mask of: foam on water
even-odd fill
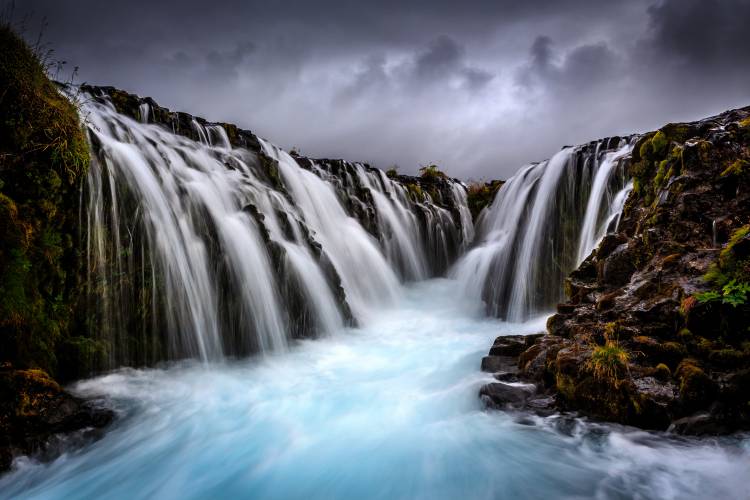
[[[0,496],[7,498],[261,498],[269,499],[352,498],[414,499],[499,498],[747,498],[750,467],[750,444],[738,438],[701,440],[672,438],[627,428],[599,425],[556,417],[541,419],[484,410],[476,391],[491,378],[479,371],[478,362],[496,335],[537,332],[543,328],[544,317],[519,325],[482,317],[483,305],[457,298],[457,282],[440,278],[407,287],[397,308],[386,309],[363,329],[342,329],[327,338],[295,343],[287,353],[226,363],[207,369],[199,363],[174,365],[163,369],[124,370],[81,382],[74,389],[84,395],[107,395],[121,414],[104,438],[77,452],[72,451],[47,465],[17,460],[17,470],[0,479]]]

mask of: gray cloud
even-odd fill
[[[750,52],[745,49],[746,27],[750,21],[750,0],[672,0],[519,2],[515,0],[456,2],[445,0],[351,2],[340,0],[272,2],[240,1],[123,2],[28,0],[22,7],[50,20],[45,36],[61,57],[81,67],[81,78],[92,83],[109,84],[152,97],[164,105],[219,120],[236,122],[285,147],[297,146],[310,155],[370,161],[382,167],[397,162],[405,172],[415,172],[420,163],[436,162],[458,177],[507,177],[525,162],[546,158],[563,145],[587,141],[598,137],[651,129],[669,121],[692,119],[750,103]]]

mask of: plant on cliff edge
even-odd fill
[[[431,179],[444,178],[447,176],[442,172],[436,164],[432,164],[430,165],[424,166],[419,169],[420,177],[427,179]]]
[[[593,375],[598,380],[611,382],[617,387],[622,380],[622,376],[628,371],[628,366],[630,359],[630,353],[620,345],[618,339],[611,339],[605,335],[605,344],[595,346],[590,358],[586,363],[586,367]]]

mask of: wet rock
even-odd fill
[[[519,335],[514,336],[506,336],[498,337],[490,349],[489,354],[493,356],[517,356],[526,349],[526,341],[524,337]]]
[[[636,269],[634,261],[634,253],[629,247],[627,243],[623,243],[616,248],[605,260],[603,266],[600,281],[611,286],[620,286],[629,282],[632,275]]]
[[[493,374],[493,377],[497,380],[503,382],[516,382],[519,380],[517,372],[511,372],[501,371]]]
[[[56,436],[85,430],[102,428],[110,423],[114,416],[112,410],[104,406],[99,402],[85,401],[66,392],[44,372],[40,370],[14,370],[6,365],[0,372],[0,472],[10,467],[13,457],[19,455],[33,455],[41,459],[49,459],[55,455],[54,445]],[[90,433],[80,434],[82,438],[91,439],[95,434]]]
[[[685,435],[712,435],[725,434],[730,430],[723,424],[719,421],[710,412],[701,412],[685,417],[673,421],[668,429],[669,432]]]
[[[517,373],[518,369],[516,365],[516,358],[509,356],[497,356],[492,355],[483,357],[481,364],[481,371],[492,373],[499,372]]]
[[[531,345],[533,344],[535,340],[545,334],[540,332],[539,334],[527,335],[522,335],[500,336],[495,341],[489,352],[490,355],[499,356],[506,356],[517,357]]]
[[[525,406],[530,410],[539,415],[546,416],[553,414],[557,411],[557,403],[554,395],[549,395],[545,396],[536,396],[531,398],[526,401]]]
[[[484,385],[480,390],[480,395],[487,405],[494,408],[504,408],[510,406],[518,408],[523,407],[527,400],[536,393],[536,386],[529,384],[512,384],[501,382],[495,382]]]

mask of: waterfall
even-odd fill
[[[614,229],[631,186],[626,178],[625,161],[633,147],[627,141],[615,138],[577,147],[566,147],[547,161],[526,166],[502,186],[492,204],[481,216],[476,228],[475,244],[451,269],[450,274],[459,280],[463,293],[480,297],[484,300],[489,313],[513,321],[521,321],[532,315],[548,311],[562,298],[562,286],[564,279],[596,246],[606,232]]]
[[[621,212],[627,194],[632,188],[632,183],[615,192],[608,188],[613,172],[618,166],[621,159],[631,151],[632,147],[628,144],[615,151],[607,152],[597,168],[587,205],[580,239],[576,261],[579,265],[595,249],[608,227]],[[602,209],[607,211],[606,217],[602,218]]]
[[[159,108],[153,101],[139,100],[132,114],[119,114],[107,92],[100,91],[82,103],[92,147],[92,162],[84,192],[88,273],[89,326],[93,338],[106,346],[107,367],[189,357],[210,361],[232,356],[285,349],[291,339],[321,335],[351,324],[368,322],[373,310],[398,300],[403,280],[420,280],[442,273],[470,242],[474,229],[466,205],[466,190],[460,183],[447,179],[419,196],[409,191],[405,185],[366,165],[330,160],[312,160],[291,155],[265,141],[254,138],[257,148],[234,146],[224,126]]]
[[[379,309],[400,299],[401,283],[447,274],[458,279],[462,294],[483,298],[489,314],[516,321],[550,310],[562,297],[563,279],[592,252],[604,234],[615,229],[630,186],[624,169],[632,147],[628,141],[615,138],[563,149],[547,161],[526,166],[504,184],[489,207],[484,209],[475,226],[468,208],[466,187],[448,178],[387,177],[381,170],[340,160],[315,160],[288,153],[246,131],[238,142],[238,129],[163,109],[151,100],[136,99],[131,113],[118,113],[108,93],[101,91],[82,105],[90,131],[93,160],[85,190],[88,268],[89,330],[107,346],[108,365],[151,363],[163,359],[194,357],[207,361],[285,348],[292,339],[322,335],[347,325],[367,323]]]

